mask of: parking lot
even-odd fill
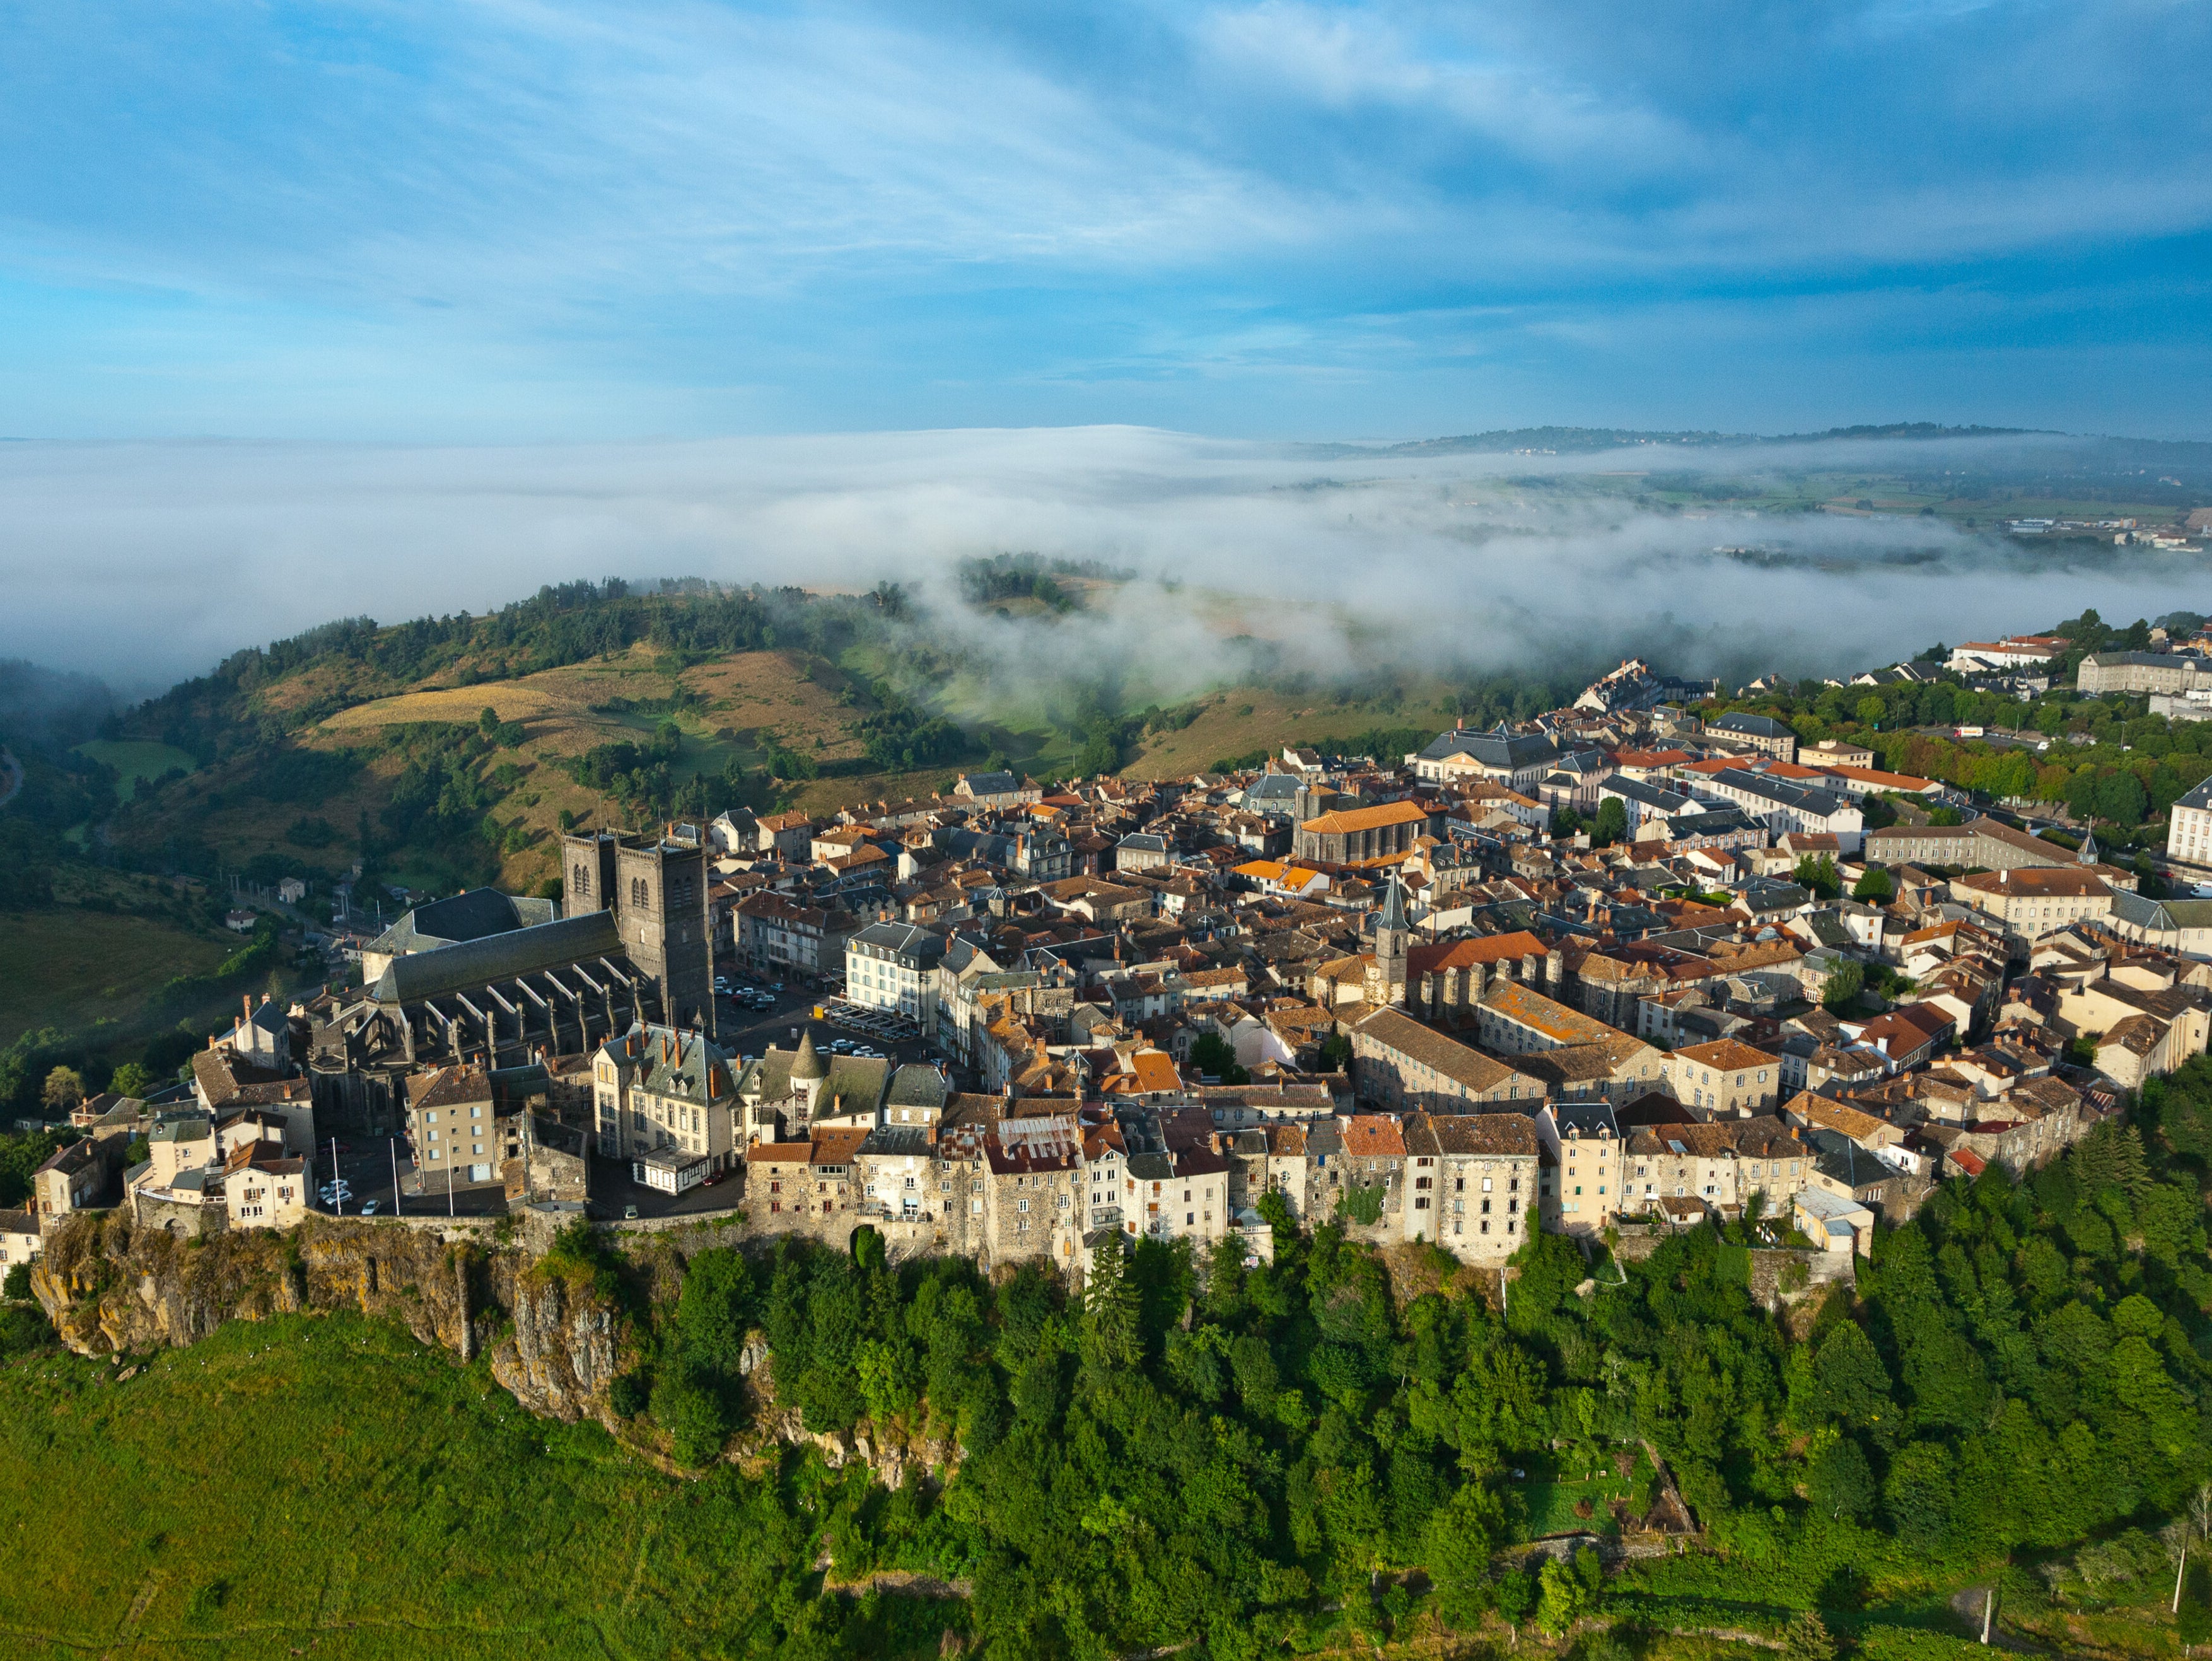
[[[756,1058],[770,1047],[791,1049],[803,1031],[811,1030],[817,1050],[842,1054],[872,1052],[896,1063],[933,1061],[932,1049],[917,1026],[890,1013],[855,1005],[830,991],[788,982],[777,992],[773,980],[765,981],[725,970],[721,977],[730,987],[727,995],[718,993],[716,1043],[734,1057]],[[823,1009],[823,1019],[816,1019],[813,1011]]]
[[[314,1150],[312,1208],[327,1215],[341,1208],[345,1216],[406,1214],[501,1215],[506,1209],[503,1185],[499,1182],[458,1186],[450,1196],[434,1177],[424,1183],[426,1192],[417,1193],[417,1173],[403,1140],[378,1136],[356,1141],[340,1137],[337,1145],[337,1165],[346,1188],[342,1201],[335,1204],[331,1196],[332,1142],[325,1138]],[[392,1178],[396,1163],[400,1189],[395,1207]]]

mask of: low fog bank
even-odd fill
[[[1927,442],[1794,445],[1759,453],[1630,450],[1594,455],[1331,453],[1124,428],[919,433],[613,446],[460,449],[253,444],[9,445],[0,448],[0,654],[96,674],[132,697],[204,670],[229,652],[350,613],[380,619],[489,608],[577,576],[695,575],[729,582],[863,587],[888,578],[917,593],[928,620],[1021,676],[1118,660],[1147,697],[1195,690],[1254,659],[1327,677],[1389,666],[1565,668],[1637,650],[1679,672],[1820,673],[1887,661],[1932,643],[2045,624],[2091,605],[2119,618],[2209,604],[2199,563],[2185,557],[2061,557],[1924,520],[1649,513],[1591,492],[1592,474],[1700,469],[1737,478],[1812,467],[1925,465]],[[979,614],[957,601],[954,573],[962,559],[1008,551],[1109,564],[1139,579],[1050,624]],[[1977,441],[1947,441],[1966,459]]]

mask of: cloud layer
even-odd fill
[[[1574,487],[1580,475],[1650,467],[1651,451],[1587,457],[1382,456],[1118,429],[974,431],[497,449],[241,444],[0,446],[0,654],[95,672],[134,694],[204,669],[227,654],[339,616],[481,611],[574,576],[695,575],[738,584],[909,585],[962,641],[1020,674],[1069,662],[1120,663],[1145,697],[1174,697],[1241,666],[1228,636],[1249,631],[1289,664],[1328,675],[1387,663],[1555,668],[1640,649],[1680,670],[1821,672],[1888,661],[1933,642],[2045,624],[2090,605],[2129,617],[2207,603],[2196,566],[2144,558],[2076,569],[1929,520],[1651,514]],[[1125,567],[1140,577],[1098,610],[1046,630],[961,614],[951,574],[962,558],[1021,550]],[[1669,467],[1797,467],[1808,454],[1778,449],[1669,454]],[[1824,465],[1877,467],[1898,458],[1893,447],[1824,445]]]

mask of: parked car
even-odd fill
[[[638,1208],[635,1203],[624,1206],[623,1216],[625,1220],[633,1220],[638,1219],[639,1215]]]
[[[363,1216],[372,1216],[379,1214],[380,1208],[380,1202],[375,1199],[371,1199],[363,1202],[360,1208],[360,1214]]]

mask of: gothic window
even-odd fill
[[[591,881],[588,867],[580,863],[574,869],[571,885],[576,897],[588,897],[591,893]]]

